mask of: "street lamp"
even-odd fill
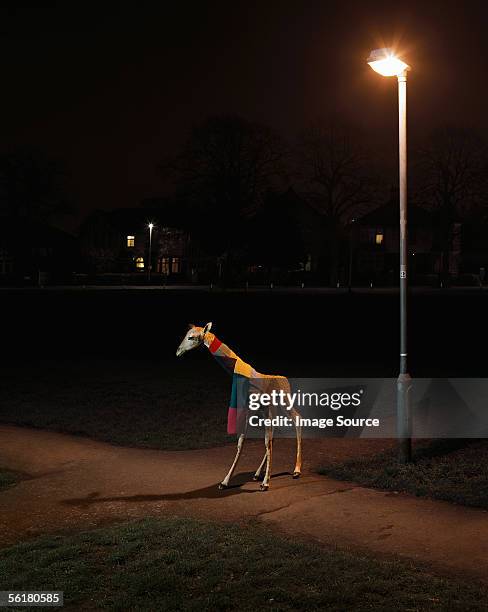
[[[151,278],[152,261],[151,257],[152,243],[152,233],[154,225],[152,222],[148,224],[149,232],[149,247],[148,268],[148,282],[150,282]]]
[[[372,50],[367,62],[373,70],[385,77],[396,76],[398,81],[399,137],[399,193],[400,215],[400,372],[397,383],[397,430],[399,438],[399,460],[404,463],[411,461],[411,445],[409,415],[409,392],[411,384],[411,379],[407,367],[407,266],[408,262],[407,209],[407,132],[406,99],[407,71],[411,68],[396,55],[391,48]]]

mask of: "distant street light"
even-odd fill
[[[400,372],[397,384],[397,430],[399,438],[399,460],[404,463],[411,461],[411,444],[409,416],[409,393],[411,385],[411,379],[407,367],[407,267],[408,263],[407,208],[407,130],[406,99],[407,71],[411,68],[394,54],[393,50],[388,48],[372,50],[367,62],[373,70],[385,77],[396,76],[398,81],[399,125],[399,186],[400,220]]]
[[[149,223],[148,225],[149,231],[149,248],[148,269],[148,282],[152,281],[151,280],[152,260],[151,256],[153,254],[151,253],[152,249],[152,233],[154,225],[153,223]]]

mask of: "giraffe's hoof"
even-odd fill
[[[265,484],[261,484],[260,489],[262,491],[267,491],[269,489],[269,485]]]
[[[293,479],[298,479],[300,477],[301,473],[299,472],[294,472],[293,475]]]
[[[260,474],[258,475],[255,474],[252,479],[253,481],[257,481],[262,480],[262,476]]]
[[[221,490],[224,490],[228,488],[228,485],[227,485],[222,482],[223,483],[220,483],[218,487],[220,491]]]

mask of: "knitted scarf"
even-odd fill
[[[248,405],[248,400],[250,380],[259,376],[257,372],[248,364],[241,359],[226,345],[221,342],[217,337],[213,336],[213,338],[207,345],[212,355],[217,361],[232,377],[232,385],[230,401],[228,410],[227,429],[228,434],[239,434],[244,432],[246,420],[246,413]]]

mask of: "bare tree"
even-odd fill
[[[486,169],[486,149],[484,143],[470,131],[451,127],[445,127],[433,133],[427,146],[420,150],[418,155],[417,174],[419,178],[418,195],[428,206],[438,214],[440,238],[442,276],[445,283],[449,277],[449,264],[454,234],[454,223],[461,219],[481,202],[487,186]]]
[[[64,185],[65,173],[58,162],[48,159],[35,151],[23,150],[17,150],[12,152],[2,153],[0,157],[0,213],[12,217],[22,217],[37,220],[48,221],[57,215],[70,212],[71,208],[64,196]]]
[[[370,206],[376,185],[367,169],[367,158],[357,139],[353,139],[350,129],[332,126],[325,128],[321,126],[312,126],[302,137],[298,150],[298,172],[301,179],[301,188],[304,194],[323,220],[323,230],[327,238],[328,252],[330,263],[330,281],[333,285],[337,280],[341,239],[345,226],[352,218]]]
[[[175,157],[166,161],[162,167],[166,176],[172,178],[180,204],[193,221],[191,229],[207,242],[207,248],[217,253],[230,255],[240,244],[245,219],[252,217],[261,206],[268,191],[283,179],[285,149],[279,137],[268,127],[234,116],[220,116],[208,119],[193,129],[183,151]]]

